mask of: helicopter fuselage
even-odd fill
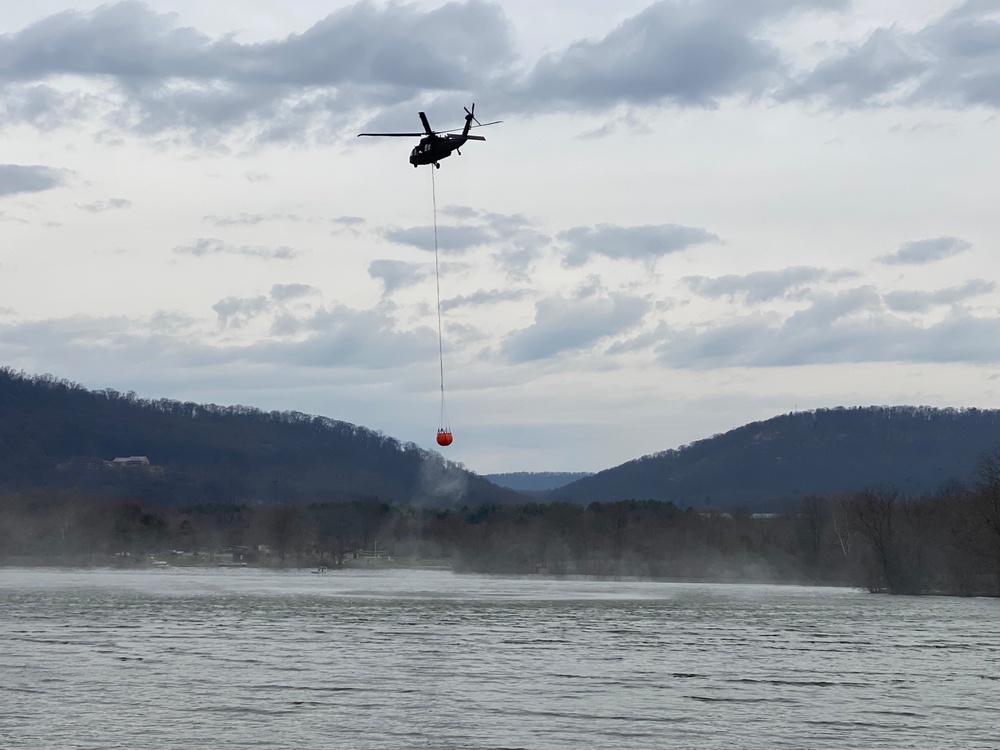
[[[414,166],[436,164],[442,159],[446,158],[467,142],[468,138],[463,135],[433,135],[422,138],[418,144],[410,151],[409,162]]]

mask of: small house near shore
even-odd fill
[[[141,466],[146,467],[150,466],[150,459],[146,456],[129,456],[127,457],[117,457],[108,463],[114,466]]]

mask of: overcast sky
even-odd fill
[[[415,139],[357,139],[358,131],[419,131],[418,110],[438,129],[462,126],[462,107],[475,102],[480,121],[501,120],[436,171],[447,405],[456,441],[444,454],[476,471],[598,470],[792,410],[875,404],[1000,408],[1000,2],[996,0],[585,0],[349,3],[332,0],[185,0],[109,3],[36,0],[3,8],[0,32],[0,364],[147,397],[301,411],[353,422],[432,449],[439,419],[431,169],[406,163]]]

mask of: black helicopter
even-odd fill
[[[446,158],[454,151],[460,154],[459,148],[469,140],[485,141],[485,137],[468,134],[471,128],[497,124],[503,121],[496,121],[483,124],[474,117],[475,105],[473,102],[472,109],[464,108],[466,113],[464,128],[444,131],[432,131],[424,111],[418,113],[425,132],[397,133],[362,133],[357,136],[394,137],[418,137],[423,136],[417,146],[413,148],[410,154],[409,161],[415,168],[422,164],[433,164],[436,168],[440,168],[439,160]],[[456,134],[460,129],[461,135]]]

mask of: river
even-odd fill
[[[436,749],[831,748],[999,748],[1000,729],[1000,604],[999,600],[876,596],[852,589],[476,576],[431,570],[344,570],[319,574],[248,569],[69,570],[0,568],[0,748],[7,750],[210,749]]]

